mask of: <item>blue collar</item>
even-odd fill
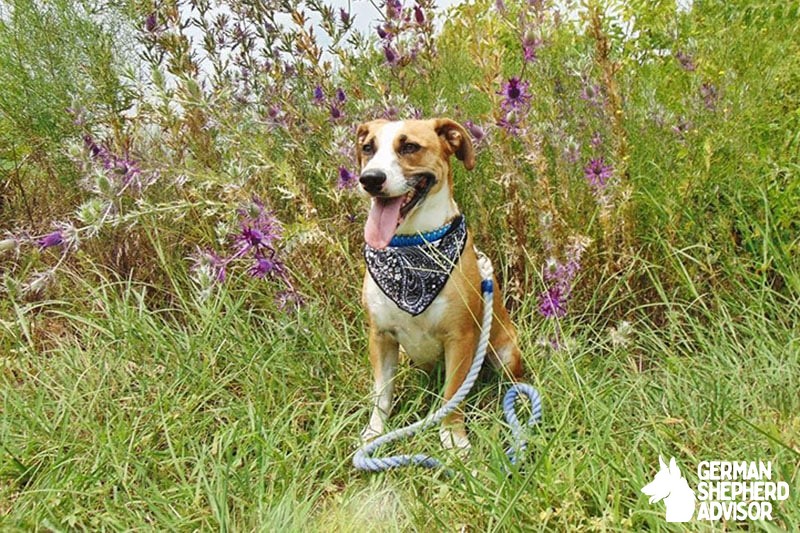
[[[388,246],[393,247],[399,247],[418,246],[439,240],[449,233],[452,230],[456,228],[462,219],[462,215],[457,215],[450,223],[446,224],[439,228],[425,233],[409,234],[397,234],[393,236]]]

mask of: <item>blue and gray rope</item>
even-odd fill
[[[479,266],[483,280],[481,285],[484,301],[481,333],[473,362],[464,381],[452,398],[441,407],[424,419],[381,436],[361,447],[354,456],[353,463],[356,469],[375,472],[412,465],[416,465],[428,468],[437,468],[442,466],[441,462],[434,458],[424,454],[405,454],[383,457],[372,457],[376,450],[385,444],[409,437],[419,432],[438,424],[466,398],[478,376],[483,363],[488,345],[493,315],[493,271],[490,261],[484,255],[479,253]],[[526,396],[531,404],[531,415],[527,423],[528,428],[536,423],[542,418],[542,407],[540,395],[536,389],[530,385],[522,383],[516,383],[509,388],[503,400],[503,409],[505,418],[512,431],[513,444],[506,452],[512,464],[516,464],[527,445],[524,429],[515,412],[515,401],[521,395]]]

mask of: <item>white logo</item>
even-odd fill
[[[697,496],[682,475],[673,456],[668,464],[659,456],[660,468],[652,482],[642,487],[641,492],[649,496],[651,504],[663,500],[666,505],[666,522],[687,522],[692,519],[699,501],[696,520],[772,520],[773,502],[784,501],[790,496],[788,482],[772,480],[772,463],[759,461],[701,461],[697,466]]]
[[[692,517],[695,511],[696,499],[694,491],[690,488],[677,465],[674,456],[668,466],[659,455],[660,469],[652,482],[644,486],[641,491],[650,497],[649,502],[653,503],[663,500],[666,506],[666,522],[688,522]]]

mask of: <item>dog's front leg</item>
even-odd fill
[[[371,327],[369,341],[369,352],[374,378],[374,406],[369,424],[362,432],[361,436],[363,441],[370,441],[384,432],[384,424],[391,411],[394,386],[394,379],[398,358],[399,343],[387,333],[378,331]]]
[[[478,339],[478,333],[471,328],[467,331],[459,332],[459,335],[445,342],[445,363],[446,379],[444,391],[444,401],[448,401],[455,395],[467,376],[473,360]],[[464,422],[464,413],[458,408],[446,416],[440,429],[440,439],[444,448],[448,449],[453,448],[466,449],[470,447]]]

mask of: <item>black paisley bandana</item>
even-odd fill
[[[364,254],[370,275],[383,292],[402,310],[416,316],[424,312],[444,287],[465,246],[467,233],[464,216],[458,216],[440,239],[413,245],[389,246],[381,251],[365,244]]]

